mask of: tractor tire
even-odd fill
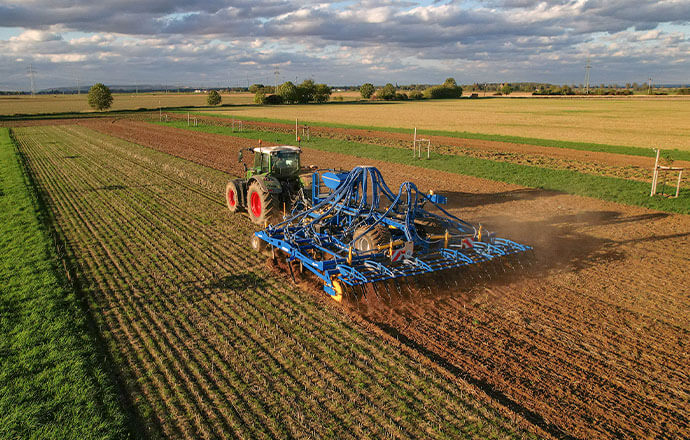
[[[389,243],[391,238],[391,235],[386,225],[378,224],[356,241],[354,245],[355,249],[362,252],[374,251],[374,252],[378,251],[379,246],[385,245]],[[353,237],[357,237],[369,228],[365,226],[357,228]]]
[[[247,211],[252,222],[258,225],[262,226],[266,223],[272,224],[277,222],[279,218],[278,197],[264,191],[258,182],[252,182],[249,186],[247,194]]]
[[[240,211],[242,209],[241,202],[241,197],[238,186],[234,181],[230,181],[226,186],[226,201],[228,209],[233,213]]]

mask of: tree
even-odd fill
[[[262,89],[260,89],[256,91],[254,98],[254,103],[259,104],[265,104],[266,96]]]
[[[266,97],[263,103],[269,105],[278,105],[283,103],[283,99],[280,95],[273,94],[266,96]]]
[[[207,100],[207,104],[213,106],[218,105],[221,103],[222,99],[220,94],[215,90],[211,90],[208,95]]]
[[[409,94],[409,99],[416,100],[420,100],[424,98],[423,94],[421,91],[415,90]]]
[[[505,83],[501,88],[501,90],[500,90],[503,95],[509,95],[513,90],[513,89],[510,84]]]
[[[298,91],[296,86],[292,82],[288,81],[278,86],[277,94],[282,97],[284,102],[289,104],[298,102]]]
[[[257,92],[265,87],[263,84],[251,84],[253,85],[249,86],[248,91],[251,93],[257,93]]]
[[[362,98],[366,99],[370,99],[372,95],[373,95],[375,91],[375,87],[370,83],[366,83],[361,86],[359,90],[362,97]]]
[[[316,86],[313,80],[308,79],[303,81],[304,82],[297,87],[297,102],[303,104],[313,101],[316,89]]]
[[[108,87],[101,83],[98,83],[91,87],[88,93],[88,102],[91,107],[99,111],[110,108],[112,104],[113,100],[112,93]]]
[[[447,78],[443,84],[444,87],[447,87],[452,88],[457,87],[457,84],[455,79],[451,77],[449,78]]]
[[[443,84],[435,86],[429,87],[424,90],[424,97],[431,99],[451,99],[460,98],[462,95],[462,88],[458,86],[456,80],[450,77],[445,80]]]
[[[387,83],[383,88],[379,89],[377,93],[377,97],[380,99],[387,100],[393,100],[395,99],[396,91],[395,87],[390,83]]]
[[[325,84],[316,84],[315,88],[314,97],[314,101],[318,103],[323,103],[328,101],[332,92],[331,88]]]

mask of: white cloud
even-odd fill
[[[23,78],[16,76],[26,68],[16,63],[34,63],[45,78],[73,75],[67,71],[78,65],[95,80],[123,82],[135,77],[137,82],[191,81],[202,76],[221,85],[246,85],[246,76],[272,84],[275,66],[281,66],[281,80],[309,77],[325,82],[435,82],[457,71],[461,82],[525,80],[571,82],[582,75],[583,60],[590,55],[597,61],[592,72],[609,80],[634,80],[643,63],[667,75],[669,81],[688,82],[690,2],[665,0],[543,0],[537,3],[521,0],[489,0],[482,2],[435,1],[431,4],[408,1],[374,0],[332,3],[290,0],[191,0],[183,4],[167,0],[138,1],[118,0],[103,2],[54,0],[12,1],[0,4],[0,26],[23,26],[25,32],[0,42],[0,76],[17,78],[17,87],[25,87]]]

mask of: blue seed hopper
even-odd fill
[[[285,253],[288,263],[298,261],[301,269],[311,271],[323,281],[324,290],[336,300],[341,300],[346,292],[366,292],[368,288],[389,280],[397,281],[426,274],[436,274],[443,277],[442,271],[511,258],[529,251],[531,247],[498,237],[479,226],[475,226],[452,215],[442,207],[447,201],[443,196],[419,191],[414,183],[404,182],[396,193],[390,191],[377,167],[361,166],[349,172],[317,171],[312,176],[312,192],[310,200],[305,197],[294,205],[291,213],[287,214],[284,221],[255,233],[254,246],[258,248],[268,245],[272,250]]]

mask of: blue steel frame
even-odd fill
[[[315,172],[312,177],[313,181],[310,207],[298,203],[283,222],[270,226],[254,234],[269,245],[286,253],[289,261],[297,260],[307,269],[323,280],[325,292],[336,297],[340,293],[336,287],[337,282],[352,286],[424,274],[481,263],[528,251],[533,248],[491,234],[452,215],[439,205],[447,203],[445,197],[421,193],[413,183],[404,181],[396,195],[387,186],[379,170],[374,167],[357,167],[348,173]],[[365,252],[356,250],[354,243],[377,225],[384,225],[391,232],[391,244]],[[419,226],[426,221],[444,229],[443,236],[420,235]],[[401,261],[392,262],[390,252],[402,248],[406,243],[415,249],[411,255],[407,254]],[[423,208],[428,203],[441,212],[437,215]],[[328,192],[322,193],[324,182]]]

